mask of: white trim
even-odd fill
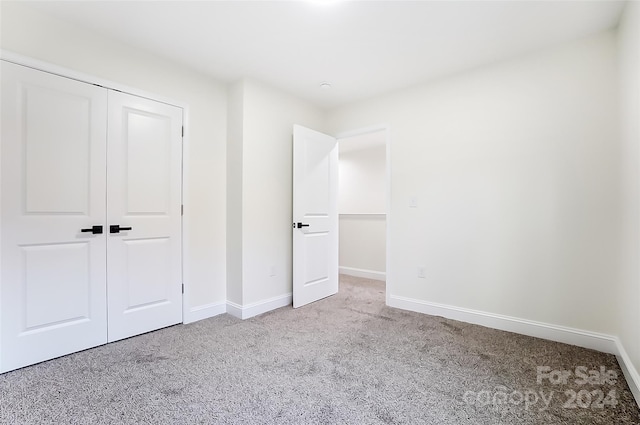
[[[241,305],[228,301],[227,302],[227,313],[244,320],[282,307],[290,306],[292,303],[292,293],[288,293],[286,294],[274,297],[268,299],[245,305]]]
[[[191,313],[200,307],[195,307],[191,308],[189,304],[191,288],[187,283],[192,281],[189,268],[185,267],[186,259],[191,258],[189,248],[189,236],[187,232],[189,224],[189,215],[184,214],[185,210],[189,211],[186,205],[186,190],[188,187],[189,163],[188,159],[189,149],[188,112],[186,108],[183,108],[183,115],[182,158],[181,179],[182,177],[181,198],[181,254],[182,278],[183,290],[182,299],[183,323],[188,323],[201,319],[191,319]]]
[[[339,268],[339,273],[341,274],[363,278],[384,281],[386,281],[386,273],[384,272],[356,268],[341,266]]]
[[[184,310],[184,314],[183,323],[186,324],[213,317],[227,312],[227,304],[224,300],[220,302],[212,303],[201,306],[194,307],[189,310]]]
[[[237,318],[242,319],[242,306],[233,302],[227,300],[226,306],[226,310],[227,314],[229,314]]]
[[[615,341],[617,350],[616,357],[626,379],[628,385],[639,407],[640,407],[640,375],[634,366],[619,338],[615,337]]]
[[[389,126],[385,124],[386,146],[386,220],[385,224],[386,228],[386,246],[385,287],[386,291],[385,298],[386,305],[390,303],[393,288],[392,285],[392,280],[387,277],[391,275],[392,266],[391,265],[391,207],[392,169],[391,165],[392,161],[391,148],[391,131]]]
[[[164,96],[162,96],[139,89],[91,75],[80,72],[64,67],[9,51],[0,49],[0,59],[9,62],[60,76],[66,78],[71,79],[90,84],[97,85],[107,88],[146,98],[151,100],[176,106],[186,109],[186,104]]]
[[[389,125],[385,124],[378,124],[380,125],[375,125],[354,130],[340,133],[336,136],[336,139],[341,139],[353,137],[375,132],[388,130]]]
[[[389,306],[431,315],[443,317],[468,323],[480,325],[491,328],[578,346],[612,354],[616,354],[618,348],[616,344],[616,338],[612,336],[578,329],[512,317],[430,302],[392,295]]]
[[[340,218],[341,217],[354,217],[373,218],[386,218],[386,213],[339,213]]]

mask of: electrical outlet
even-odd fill
[[[275,277],[277,273],[276,272],[276,268],[273,264],[270,268],[270,277]]]
[[[416,197],[411,197],[409,201],[409,207],[412,208],[418,208],[418,201]]]
[[[425,268],[424,266],[421,266],[417,267],[417,277],[420,278],[426,278],[425,272]]]

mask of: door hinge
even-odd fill
[[[181,205],[181,216],[185,215],[184,214],[184,205]]]
[[[182,294],[184,294],[184,283],[182,283]]]
[[[182,126],[182,137],[184,137],[184,126]]]

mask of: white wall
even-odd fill
[[[340,215],[339,222],[339,261],[340,273],[355,276],[379,280],[385,280],[386,260],[386,217],[382,214],[370,215]]]
[[[188,157],[184,158],[188,173],[188,186],[185,192],[185,216],[188,227],[184,230],[188,243],[185,247],[184,271],[187,288],[187,316],[191,309],[204,313],[197,308],[213,306],[226,300],[225,217],[224,201],[226,194],[226,89],[223,84],[173,63],[123,44],[104,38],[97,34],[33,11],[23,2],[2,2],[0,48],[10,51],[183,102],[189,104],[188,141]]]
[[[339,197],[338,201],[339,213],[344,214],[367,213],[384,213],[386,209],[386,144],[379,144],[360,149],[352,150],[345,148],[345,143],[348,147],[351,138],[339,139]],[[379,136],[384,140],[386,135],[383,130]]]
[[[351,138],[339,139],[339,196],[340,230],[339,261],[341,273],[384,280],[386,255],[386,131],[380,131],[375,134],[381,139],[381,143],[354,149],[349,143],[357,143]]]
[[[614,228],[619,212],[616,188],[619,159],[617,150],[618,118],[615,32],[607,32],[565,45],[329,111],[328,130],[335,134],[384,122],[389,124],[391,143],[391,176],[390,269],[386,278],[393,297],[452,306],[609,334],[615,331],[616,301],[609,288],[616,271],[615,245],[617,236]],[[425,266],[426,279],[416,278],[418,266]],[[410,198],[416,198],[418,208],[409,208]]]
[[[635,369],[637,385],[640,385],[637,373],[640,369],[640,271],[639,267],[640,253],[639,247],[640,239],[640,106],[640,4],[636,2],[628,2],[626,7],[618,34],[620,61],[620,83],[622,128],[620,157],[622,162],[620,183],[623,206],[619,232],[622,237],[622,243],[620,247],[620,266],[617,318],[617,333]],[[636,389],[636,399],[640,400],[640,393]]]
[[[292,288],[292,135],[294,123],[323,131],[325,116],[322,110],[276,89],[252,80],[244,80],[239,83],[242,88],[242,217],[242,252],[241,301],[232,301],[243,309],[253,305],[251,312],[242,312],[243,318],[261,311],[260,304],[266,307],[290,303]],[[238,285],[234,280],[230,285]],[[229,163],[229,167],[238,165]]]

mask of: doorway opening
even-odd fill
[[[386,299],[389,297],[388,266],[389,261],[388,242],[390,191],[388,130],[386,125],[338,135],[339,161],[338,209],[339,215],[339,273],[350,278],[362,278],[385,282]]]

